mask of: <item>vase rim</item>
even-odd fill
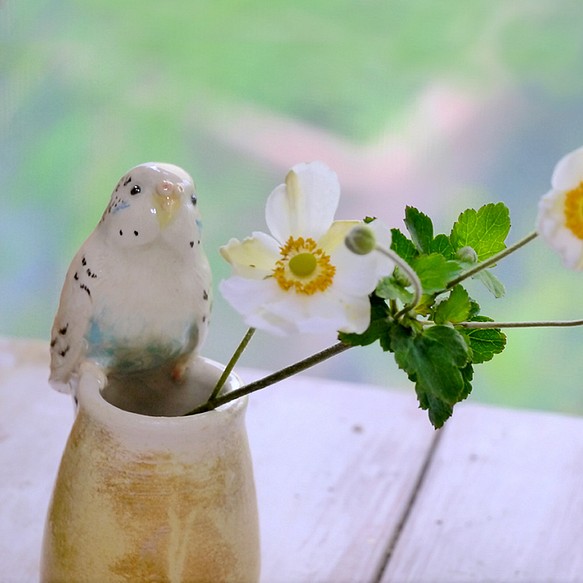
[[[158,415],[135,412],[120,407],[108,401],[102,394],[105,388],[100,377],[89,368],[82,371],[79,381],[78,393],[80,406],[91,407],[94,413],[113,422],[115,418],[122,418],[128,421],[132,420],[136,423],[162,424],[167,425],[171,423],[176,425],[189,423],[194,419],[200,420],[205,419],[211,420],[220,413],[224,416],[236,416],[246,409],[248,401],[248,396],[243,396],[211,410],[191,415],[184,414],[180,415]],[[208,368],[214,368],[220,376],[225,366],[217,361],[201,356],[197,356],[192,360],[197,364],[202,364]],[[239,377],[233,370],[225,383],[225,387],[229,393],[244,384]]]

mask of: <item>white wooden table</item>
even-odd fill
[[[262,579],[263,583],[422,582],[583,582],[583,419],[462,404],[444,430],[434,433],[412,395],[300,376],[252,396],[247,419],[256,474],[262,534]],[[48,352],[44,344],[37,341],[0,340],[0,583],[36,582],[43,524],[51,488],[73,415],[70,400],[52,391],[47,384]]]

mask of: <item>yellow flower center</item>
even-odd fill
[[[280,248],[281,257],[276,263],[273,275],[281,288],[286,291],[292,289],[297,293],[309,295],[324,291],[332,284],[336,269],[330,262],[330,258],[322,249],[318,248],[317,244],[313,239],[300,237],[296,239],[290,237],[284,246]]]
[[[564,205],[565,223],[568,229],[577,237],[583,241],[583,181],[576,188],[568,192],[567,192]]]
[[[298,277],[307,277],[313,274],[318,264],[316,257],[312,253],[304,252],[290,258],[288,265],[291,272]]]

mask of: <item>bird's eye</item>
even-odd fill
[[[197,198],[196,194],[192,194],[191,197],[191,202],[195,207],[197,203]]]
[[[131,188],[130,193],[132,195],[136,195],[140,193],[141,192],[141,188],[140,186],[136,184]]]

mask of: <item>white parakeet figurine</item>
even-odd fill
[[[50,383],[57,390],[75,394],[81,365],[85,362],[94,364],[105,373],[128,374],[166,366],[175,380],[181,379],[189,357],[201,346],[208,330],[211,300],[211,275],[209,265],[201,244],[201,222],[193,179],[182,169],[171,164],[147,163],[135,167],[121,178],[99,223],[75,256],[67,272],[51,334],[51,366]]]

